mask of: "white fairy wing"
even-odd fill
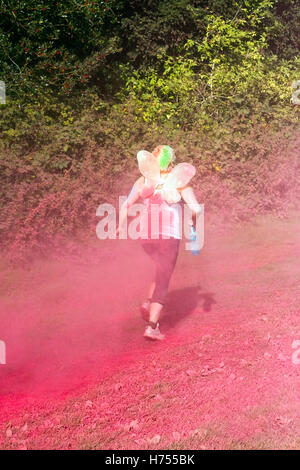
[[[161,192],[162,198],[170,204],[180,202],[181,196],[177,189],[186,186],[195,174],[196,170],[194,166],[188,163],[181,163],[177,165],[172,170],[166,179]]]
[[[181,188],[187,185],[192,178],[195,174],[196,170],[194,166],[188,163],[180,163],[174,167],[168,176],[165,183],[165,186],[169,188]]]
[[[137,157],[139,169],[141,173],[147,180],[158,181],[159,181],[160,177],[160,172],[159,163],[157,159],[158,158],[155,158],[153,154],[145,150],[142,150],[138,152]]]

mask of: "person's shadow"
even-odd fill
[[[168,294],[168,298],[165,306],[164,325],[166,329],[171,329],[179,322],[196,310],[199,311],[210,312],[212,308],[212,305],[217,303],[214,298],[213,293],[207,292],[201,292],[201,285],[196,285],[198,286],[189,287],[172,291]]]

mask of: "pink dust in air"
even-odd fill
[[[296,297],[289,298],[289,289],[281,289],[299,278],[299,262],[288,264],[288,260],[295,260],[299,256],[298,219],[291,223],[262,218],[262,225],[254,224],[241,227],[237,230],[217,233],[214,227],[206,231],[205,245],[199,256],[195,257],[185,251],[182,242],[178,261],[171,282],[168,304],[162,318],[162,330],[167,336],[167,341],[159,344],[146,342],[142,336],[144,323],[139,314],[139,305],[146,297],[148,288],[153,275],[153,267],[138,242],[133,240],[99,242],[73,259],[68,256],[56,261],[35,261],[29,271],[17,270],[6,281],[6,287],[0,305],[1,332],[0,339],[5,341],[7,350],[7,365],[0,365],[0,408],[18,407],[25,400],[40,398],[48,400],[52,396],[64,396],[89,384],[101,381],[108,375],[117,370],[159,351],[164,351],[178,344],[186,344],[206,334],[213,334],[235,321],[242,322],[255,316],[268,309],[272,311],[279,298],[277,293],[268,297],[267,292],[283,292],[287,297],[285,301],[290,308]]]
[[[6,365],[0,365],[0,401],[4,402],[38,396],[60,395],[71,392],[86,384],[101,380],[108,374],[127,363],[170,345],[159,345],[146,342],[142,336],[145,324],[139,314],[139,305],[145,300],[150,282],[154,273],[151,262],[140,246],[139,241],[112,241],[100,242],[86,252],[82,252],[76,260],[67,257],[59,260],[34,262],[30,270],[16,270],[14,279],[7,280],[7,289],[11,289],[11,293],[2,298],[0,305],[1,339],[5,341],[7,350]],[[195,309],[197,303],[194,298],[187,301],[184,294],[182,300],[185,305],[183,311]],[[181,302],[178,295],[175,303]]]

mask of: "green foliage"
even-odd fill
[[[229,177],[232,162],[248,163],[259,154],[263,160],[266,156],[262,148],[265,136],[294,126],[299,120],[299,109],[290,102],[292,81],[300,78],[299,35],[297,27],[298,7],[296,0],[145,0],[103,0],[27,1],[0,0],[0,79],[5,81],[7,89],[7,104],[0,106],[0,183],[1,207],[9,208],[18,194],[18,213],[36,206],[44,195],[42,187],[31,191],[37,181],[52,181],[44,186],[44,192],[55,187],[55,178],[64,178],[65,173],[76,180],[81,173],[87,154],[99,175],[99,184],[105,186],[104,175],[109,181],[125,170],[131,171],[136,165],[133,157],[141,147],[151,149],[159,143],[175,145],[179,155],[193,160],[203,172]],[[25,194],[19,189],[26,186]],[[80,217],[80,204],[76,213]]]
[[[111,7],[112,1],[90,2],[75,0],[57,1],[53,0],[46,2],[29,0],[17,2],[10,0],[1,0],[0,33],[0,62],[2,66],[1,75],[6,81],[9,95],[15,99],[25,93],[27,100],[34,100],[38,103],[42,95],[47,94],[52,97],[60,93],[69,94],[77,87],[82,90],[84,84],[94,80],[99,68],[105,61],[107,56],[114,53],[118,50],[116,37],[104,33],[108,24],[112,24],[117,20]]]
[[[128,64],[120,66],[121,76],[125,84],[118,97],[125,104],[124,113],[128,108],[134,111],[137,120],[142,119],[146,122],[156,122],[161,124],[172,118],[185,117],[184,114],[188,107],[188,103],[192,92],[195,87],[195,75],[193,68],[196,64],[195,60],[188,58],[180,57],[176,59],[171,57],[165,56],[165,60],[161,72],[152,67],[145,69],[137,70]]]
[[[269,51],[277,56],[290,60],[294,60],[299,55],[300,47],[300,39],[298,26],[300,21],[300,12],[298,0],[278,0],[274,2],[274,8],[268,10],[265,19],[265,29],[267,33],[267,38],[269,49]]]
[[[290,107],[290,83],[300,75],[299,59],[282,59],[271,53],[268,43],[278,22],[279,3],[266,0],[231,2],[226,0],[193,2],[188,0],[146,2],[142,4],[133,0],[92,2],[75,0],[46,2],[29,0],[15,4],[11,0],[1,3],[2,8],[0,41],[1,77],[7,84],[7,106],[1,106],[0,129],[1,134],[0,149],[4,158],[8,150],[16,155],[31,154],[33,163],[49,171],[63,171],[79,158],[85,145],[111,145],[115,142],[124,149],[147,135],[149,124],[156,133],[163,129],[170,136],[182,127],[212,132],[236,113],[251,122],[259,120],[265,122],[295,119],[295,109]]]
[[[234,111],[256,118],[260,116],[263,121],[284,118],[290,113],[290,84],[292,78],[296,78],[299,70],[299,60],[281,60],[264,52],[268,49],[266,29],[257,30],[272,4],[269,0],[262,2],[245,2],[249,8],[240,8],[231,20],[211,14],[206,14],[202,17],[207,30],[200,40],[190,38],[182,46],[176,57],[168,56],[163,49],[156,55],[156,66],[152,66],[135,68],[131,63],[120,65],[120,75],[125,85],[117,95],[121,102],[126,104],[122,111],[126,114],[130,108],[135,115],[135,119],[164,126],[170,119],[175,126],[202,124],[208,131],[218,119],[227,120]],[[238,13],[244,16],[238,17]]]

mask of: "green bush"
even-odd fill
[[[7,103],[0,106],[0,177],[1,241],[13,241],[14,235],[7,237],[6,232],[26,214],[27,220],[20,242],[24,247],[31,223],[35,224],[34,241],[39,242],[38,214],[52,214],[50,204],[56,205],[55,219],[58,225],[60,214],[64,221],[61,227],[67,233],[83,220],[95,201],[91,190],[81,192],[82,174],[89,175],[86,179],[94,190],[99,182],[102,197],[112,197],[113,180],[119,182],[121,173],[137,174],[135,153],[143,147],[150,150],[161,142],[175,147],[179,160],[187,159],[195,164],[201,177],[208,178],[205,197],[213,201],[215,181],[227,180],[223,190],[238,197],[247,197],[236,190],[247,173],[259,194],[268,194],[270,208],[277,192],[269,193],[256,180],[253,162],[257,168],[269,159],[270,148],[281,133],[289,139],[299,120],[299,108],[290,102],[292,81],[300,79],[299,34],[293,22],[297,15],[297,2],[258,0],[231,1],[227,0],[154,0],[150,2],[123,0],[86,1],[82,0],[51,1],[31,0],[17,2],[0,0],[0,78],[7,84]],[[70,208],[72,198],[62,190],[64,181],[78,194],[70,227],[64,205]],[[55,197],[55,192],[63,192],[64,198]],[[88,154],[89,170],[85,167]],[[258,207],[268,207],[259,201]]]

